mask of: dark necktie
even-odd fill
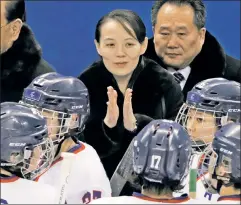
[[[178,72],[176,72],[172,75],[174,76],[177,83],[180,84],[181,81],[185,80],[184,76],[180,73]]]

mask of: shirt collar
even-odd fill
[[[167,70],[172,74],[176,72],[178,72],[182,74],[186,81],[188,77],[191,71],[191,70],[190,66],[188,66],[182,69],[176,70],[174,68],[168,67]]]

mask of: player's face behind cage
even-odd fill
[[[202,182],[207,190],[212,193],[217,193],[217,186],[218,180],[222,180],[223,184],[228,184],[230,181],[230,176],[232,169],[232,159],[224,155],[221,156],[223,157],[219,157],[217,153],[213,150],[211,145],[204,150],[203,156],[202,154],[200,161],[200,164],[198,168],[198,174]]]
[[[71,130],[77,129],[82,126],[84,119],[84,115],[82,120],[79,116],[78,114],[68,114],[64,112],[61,112],[43,108],[35,107],[40,111],[41,115],[42,115],[46,118],[47,122],[48,132],[49,136],[52,140],[55,143],[53,144],[58,143],[62,141],[66,135],[66,134],[70,133]],[[34,106],[27,104],[25,104],[31,107],[34,107]],[[26,103],[20,102],[24,104]]]
[[[190,136],[192,141],[193,147],[199,148],[198,147],[206,146],[211,143],[214,137],[214,133],[221,127],[222,121],[226,121],[228,119],[224,117],[222,117],[222,112],[197,108],[195,106],[191,106],[185,103],[184,103],[180,109],[176,118],[176,121],[184,127]]]
[[[70,132],[70,130],[77,129],[79,128],[79,118],[77,114],[68,114],[63,112],[59,112],[51,110],[45,109],[41,109],[41,114],[46,118],[47,122],[49,137],[55,142],[59,142],[63,140],[66,134]]]
[[[36,145],[32,146],[26,146],[24,149],[23,153],[12,153],[11,158],[10,156],[11,165],[19,166],[20,168],[21,173],[24,178],[32,180],[39,176],[49,168],[54,158],[54,148],[52,140],[50,138],[46,138],[44,141]]]

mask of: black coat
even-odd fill
[[[41,48],[35,39],[33,34],[31,30],[28,26],[24,24],[22,28],[18,39],[14,43],[11,48],[1,55],[1,98],[1,102],[10,101],[18,102],[22,98],[23,89],[29,85],[34,78],[42,74],[50,72],[54,72],[53,68],[41,57]]]
[[[214,36],[212,36],[207,30],[205,38],[205,41],[201,51],[192,62],[190,65],[191,71],[186,83],[183,89],[184,99],[185,99],[188,91],[189,91],[199,82],[206,79],[218,77],[222,77],[239,82],[241,81],[241,75],[240,60],[235,59],[225,53],[223,49]],[[153,38],[150,38],[148,44],[148,48],[144,55],[149,58],[152,59],[165,68],[165,66],[161,60],[156,54],[154,47]]]
[[[123,108],[124,96],[119,89],[117,83],[112,75],[105,67],[102,61],[99,61],[93,64],[78,77],[88,88],[90,99],[90,116],[84,131],[84,135],[86,142],[93,146],[96,150],[101,158],[108,175],[110,177],[124,153],[130,142],[137,132],[138,132],[153,119],[161,119],[163,118],[161,98],[164,96],[166,109],[166,119],[174,119],[179,109],[183,102],[183,96],[179,85],[175,81],[173,76],[155,62],[142,56],[137,67],[133,73],[129,82],[128,87],[133,89],[132,103],[133,111],[137,120],[138,128],[136,133],[128,132],[123,125]],[[111,129],[106,126],[103,122],[106,114],[107,108],[106,102],[108,101],[107,92],[107,86],[112,86],[117,91],[118,97],[117,102],[120,112],[120,114],[117,126]]]

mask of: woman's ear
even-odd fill
[[[141,51],[140,55],[142,55],[146,52],[148,44],[148,39],[146,36],[145,38],[141,45]]]
[[[12,34],[11,37],[12,35],[12,40],[15,41],[17,40],[20,34],[22,26],[23,26],[23,24],[22,20],[18,18],[19,19],[17,19],[13,22],[11,24],[11,30],[10,30]]]
[[[100,44],[98,43],[96,39],[94,41],[96,49],[99,55],[101,56],[100,48]]]

